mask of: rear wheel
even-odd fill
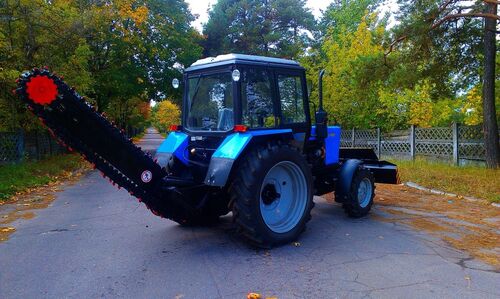
[[[356,172],[354,176],[351,184],[351,188],[347,197],[347,201],[343,204],[343,208],[346,213],[351,217],[356,218],[362,217],[368,214],[373,204],[374,195],[375,187],[373,174],[367,169],[363,168],[359,168]]]
[[[295,240],[305,228],[306,223],[311,219],[310,212],[313,206],[312,195],[312,178],[309,167],[300,153],[286,145],[269,144],[268,146],[260,146],[251,151],[245,156],[236,173],[236,177],[230,188],[230,192],[234,221],[242,234],[256,245],[262,247],[269,247],[286,243]]]

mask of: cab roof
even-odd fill
[[[299,69],[303,70],[304,69],[298,62],[291,60],[271,57],[251,55],[239,54],[230,54],[220,55],[216,57],[210,57],[199,60],[193,63],[190,67],[185,70],[187,72],[213,67],[233,64],[240,64],[253,65],[266,66],[286,68]]]

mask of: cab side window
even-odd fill
[[[306,118],[304,110],[304,101],[301,76],[297,75],[282,75],[281,73],[278,77],[278,87],[281,105],[281,109],[282,119],[284,124],[297,123],[301,123],[306,121]]]
[[[242,121],[244,125],[253,128],[271,128],[276,126],[276,119],[274,113],[270,75],[265,69],[249,68],[242,71],[241,89],[242,97]]]

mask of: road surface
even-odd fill
[[[402,225],[379,221],[382,211],[377,209],[367,218],[355,220],[345,217],[340,207],[317,198],[312,220],[297,244],[292,244],[271,250],[257,250],[246,245],[232,230],[229,216],[223,218],[220,224],[207,228],[184,228],[170,221],[153,216],[142,204],[122,190],[118,191],[96,172],[90,172],[77,183],[58,193],[56,199],[48,208],[36,211],[36,218],[29,220],[19,220],[12,224],[17,230],[8,240],[0,244],[0,298],[92,298],[99,297],[154,298],[245,298],[249,292],[257,292],[265,296],[281,298],[411,298],[435,297],[456,298],[500,298],[500,273],[462,253],[447,246],[440,240]],[[162,137],[150,130],[143,140],[142,147],[150,150],[156,148]]]

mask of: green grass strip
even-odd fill
[[[402,181],[405,182],[411,181],[428,188],[435,189],[463,196],[470,196],[487,200],[491,202],[500,202],[500,169],[493,170],[478,166],[467,166],[459,167],[441,162],[437,162],[420,159],[413,161],[398,160],[393,162],[397,164]]]
[[[67,178],[70,174],[69,173],[81,167],[83,162],[79,155],[68,154],[51,157],[47,159],[39,161],[30,161],[17,164],[1,165],[0,168],[0,201],[8,199],[17,193],[32,188],[45,185],[63,178]]]

